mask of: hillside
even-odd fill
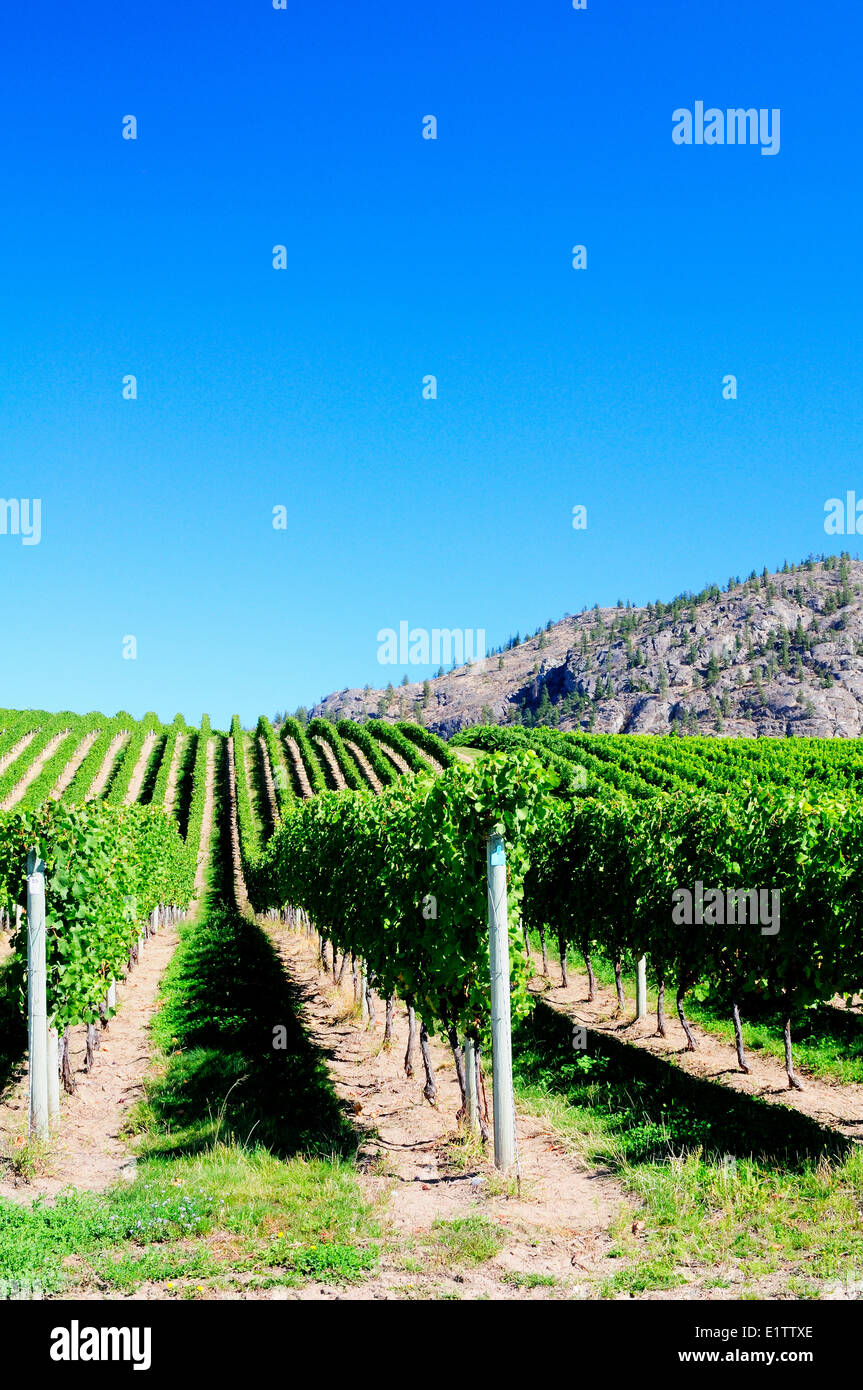
[[[474,723],[540,723],[612,733],[690,733],[758,736],[858,737],[863,730],[863,562],[846,556],[815,559],[708,588],[696,595],[684,594],[667,603],[588,609],[549,624],[529,637],[516,635],[479,665],[461,667],[431,680],[387,689],[345,689],[324,698],[310,714],[330,718],[413,718],[444,737]]]

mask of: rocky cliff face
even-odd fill
[[[830,557],[760,576],[646,608],[594,608],[552,624],[504,652],[423,683],[418,681],[393,691],[348,689],[326,697],[311,713],[330,717],[416,719],[444,737],[476,722],[540,722],[603,732],[795,736],[858,737],[863,727],[863,562]]]

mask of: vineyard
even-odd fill
[[[763,1217],[747,1215],[746,1184],[774,1186],[788,1206],[790,1174],[815,1211],[831,1204],[843,1214],[832,1244],[821,1230],[800,1236],[823,1279],[839,1278],[861,1254],[859,1133],[863,1118],[863,812],[860,805],[863,751],[852,741],[610,736],[482,725],[443,741],[418,724],[290,719],[221,731],[176,720],[4,710],[0,712],[0,1047],[0,1073],[8,1089],[29,1085],[29,1144],[51,1142],[123,1018],[125,994],[158,940],[173,956],[155,1035],[164,1049],[166,1081],[151,1083],[141,1116],[154,1162],[194,1131],[190,1157],[250,1129],[269,1155],[352,1153],[351,1123],[320,1080],[321,1061],[291,990],[301,972],[346,1003],[356,1038],[379,1039],[369,1064],[400,1046],[398,1071],[431,1113],[454,1097],[448,1125],[488,1186],[491,1159],[521,1189],[522,1155],[501,1146],[500,1115],[537,1116],[596,1160],[599,1130],[580,1130],[587,1113],[603,1131],[633,1201],[650,1204],[687,1169],[698,1201],[734,1217],[768,1273]],[[663,1229],[662,1260],[623,1241],[621,1251],[640,1268],[641,1291],[680,1282],[680,1252],[696,1239]],[[377,1247],[370,1234],[351,1256],[306,1243],[307,1276],[349,1264],[351,1280],[374,1267]],[[297,1251],[269,1248],[265,1262],[300,1280]],[[488,960],[494,911],[506,939],[497,967]],[[44,931],[44,979],[32,945],[37,918]],[[726,1168],[732,1154],[743,1186],[730,1199]],[[724,1064],[708,1074],[698,1061],[717,1054]],[[511,1045],[514,1080],[498,1067]],[[11,1219],[0,1204],[0,1250]]]

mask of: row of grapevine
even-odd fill
[[[105,1002],[113,982],[124,975],[137,954],[137,944],[155,907],[184,908],[192,896],[194,863],[172,820],[165,813],[142,807],[76,806],[48,800],[32,812],[6,812],[0,815],[0,907],[13,919],[16,907],[26,908],[26,873],[28,852],[35,847],[46,864],[46,921],[49,1022],[68,1038],[68,1028],[78,1024],[92,1025],[112,1012]],[[27,956],[25,918],[13,939],[13,966],[23,976]]]
[[[452,1045],[464,1099],[464,1074],[459,1039],[465,1037],[480,1043],[488,1036],[490,994],[486,944],[487,906],[485,863],[487,837],[494,822],[503,824],[508,850],[510,927],[515,945],[522,877],[527,866],[526,839],[528,827],[542,821],[552,779],[532,752],[517,756],[488,758],[473,767],[459,762],[437,777],[428,772],[406,776],[374,798],[362,791],[329,792],[302,803],[289,815],[245,874],[250,898],[258,912],[290,904],[303,909],[334,948],[364,960],[380,994],[399,997],[420,1014],[425,1029],[442,1028]],[[514,977],[513,1006],[517,1013],[528,1008],[524,962]]]
[[[250,782],[246,758],[245,739],[238,715],[233,715],[230,734],[233,745],[236,786],[237,815],[240,845],[244,868],[255,860],[260,850],[260,834],[252,806]]]
[[[658,987],[660,1032],[664,1030],[663,1005],[666,984],[673,983],[681,1022],[693,1047],[683,1009],[685,994],[695,986],[707,987],[733,1018],[741,1066],[745,1066],[739,1024],[748,1003],[776,1010],[784,1025],[789,1086],[796,1087],[791,1051],[791,1018],[808,1006],[863,989],[863,809],[854,798],[825,794],[812,803],[805,795],[766,788],[741,797],[701,794],[685,799],[663,796],[636,803],[616,797],[557,805],[541,833],[533,836],[525,896],[525,919],[533,926],[555,932],[562,947],[572,943],[588,961],[596,949],[615,961],[647,955]],[[686,923],[681,889],[693,894],[694,916]],[[674,916],[675,894],[682,909]]]
[[[295,717],[287,717],[280,728],[280,736],[285,747],[288,764],[293,773],[296,794],[301,798],[305,795],[302,779],[296,763],[296,756],[289,746],[291,742],[295,746],[312,795],[320,794],[326,790],[326,781],[319,761],[310,743],[303,725]]]
[[[115,764],[103,799],[109,804],[120,805],[128,802],[139,763],[148,740],[159,734],[161,725],[157,715],[149,712],[142,720],[134,724],[129,738]]]
[[[156,807],[164,807],[175,757],[178,753],[178,743],[188,737],[188,730],[182,714],[177,714],[167,731],[160,764],[153,788],[151,802]]]
[[[257,722],[256,735],[258,739],[263,739],[269,762],[279,818],[296,802],[287,768],[284,749],[270,721],[262,715]]]
[[[383,788],[394,782],[398,775],[394,765],[382,752],[378,740],[372,738],[368,731],[368,725],[359,724],[347,719],[340,719],[335,726],[340,736],[346,743],[354,745],[363,754],[376,778]]]
[[[192,788],[186,826],[185,840],[193,854],[197,855],[200,844],[206,801],[208,747],[212,739],[212,733],[209,715],[203,714],[200,730],[197,736],[194,765],[192,771]]]
[[[346,747],[337,728],[329,721],[321,719],[313,719],[306,728],[310,738],[323,740],[329,745],[347,787],[356,790],[366,786],[365,780],[362,776],[355,761]]]
[[[453,765],[455,758],[443,740],[423,726],[407,721],[401,721],[395,726],[403,736],[418,746],[420,750],[430,755],[431,759],[443,768]]]

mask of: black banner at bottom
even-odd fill
[[[768,1380],[772,1372],[802,1371],[820,1377],[834,1371],[857,1370],[861,1319],[853,1301],[709,1302],[623,1299],[586,1302],[558,1299],[519,1299],[515,1322],[509,1301],[472,1302],[469,1317],[464,1303],[436,1302],[432,1327],[427,1303],[389,1299],[352,1299],[348,1293],[343,1298],[315,1297],[246,1301],[219,1300],[157,1302],[131,1299],[77,1302],[58,1300],[0,1302],[0,1336],[28,1349],[28,1369],[51,1384],[86,1376],[90,1382],[103,1364],[112,1375],[160,1376],[182,1374],[230,1376],[263,1370],[269,1363],[310,1376],[308,1362],[320,1361],[320,1376],[328,1376],[327,1358],[340,1347],[348,1351],[353,1313],[366,1346],[386,1347],[390,1366],[400,1333],[406,1336],[412,1365],[420,1345],[426,1375],[439,1348],[442,1367],[450,1364],[455,1345],[441,1332],[469,1335],[482,1360],[495,1360],[495,1347],[526,1350],[525,1336],[541,1335],[540,1355],[573,1355],[573,1375],[583,1354],[610,1358],[618,1372],[629,1366],[660,1375],[675,1368],[696,1379],[708,1368],[733,1375],[741,1368],[757,1367]],[[504,1340],[486,1341],[502,1312],[508,1319]],[[377,1336],[376,1317],[381,1315],[383,1342]]]

